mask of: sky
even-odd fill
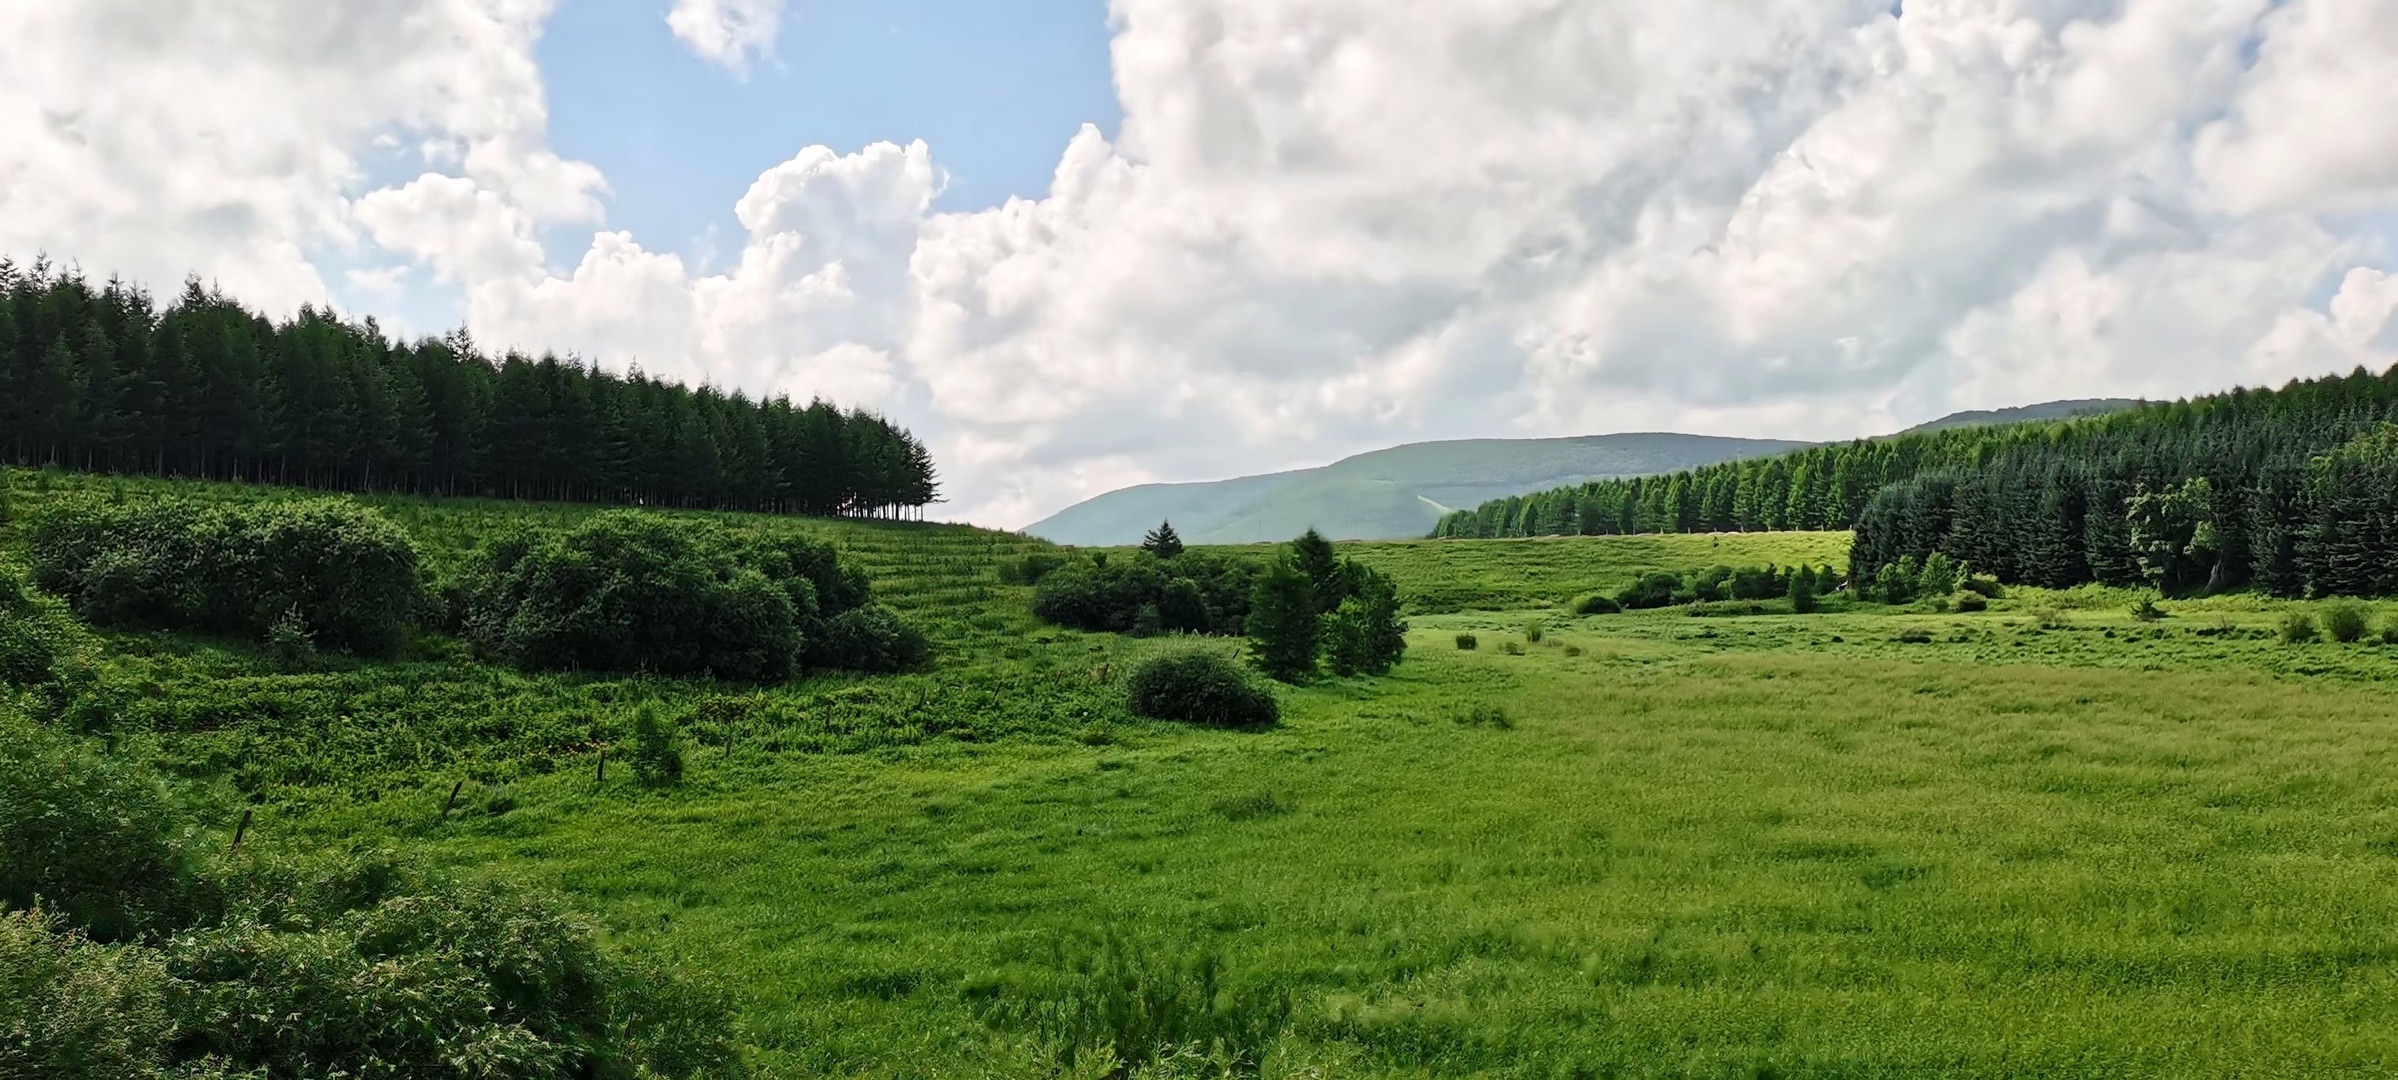
[[[8,0],[0,5],[0,255],[49,257],[170,294],[193,273],[276,315],[320,303],[420,335],[464,325],[485,348],[549,352],[762,394],[819,397],[888,414],[927,440],[945,477],[940,517],[1014,528],[1113,487],[1299,468],[1406,441],[1654,430],[1817,439],[1884,432],[1952,411],[2095,396],[2173,397],[2398,361],[2398,5],[2385,0],[737,0]]]

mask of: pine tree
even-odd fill
[[[1332,544],[1315,529],[1311,528],[1290,544],[1290,558],[1293,564],[1310,582],[1317,615],[1333,611],[1347,595],[1344,571]]]
[[[1140,546],[1144,550],[1163,560],[1170,560],[1180,555],[1184,551],[1184,546],[1169,520],[1161,522],[1160,526],[1146,534]]]
[[[1271,678],[1290,683],[1302,682],[1317,672],[1320,614],[1310,577],[1289,558],[1277,559],[1258,575],[1245,628],[1249,638],[1252,663]]]

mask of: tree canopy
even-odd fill
[[[913,435],[872,413],[669,382],[632,370],[620,374],[574,358],[487,355],[462,331],[409,343],[393,341],[372,318],[354,322],[312,307],[278,323],[193,280],[162,310],[147,293],[114,280],[99,286],[38,261],[29,269],[0,258],[0,460],[107,472],[249,480],[340,490],[470,495],[830,515],[895,516],[934,502],[939,486],[930,453]]]

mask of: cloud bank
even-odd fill
[[[327,14],[293,0],[271,33],[200,23],[136,43],[129,83],[87,89],[67,48],[29,52],[28,39],[122,50],[126,9],[186,5],[43,1],[1,15],[0,247],[59,251],[141,275],[199,269],[267,302],[314,296],[326,250],[403,261],[464,290],[469,326],[487,344],[566,351],[759,392],[822,394],[891,412],[934,444],[958,516],[1013,526],[1115,485],[1302,465],[1412,439],[1666,429],[1817,438],[1888,429],[1949,410],[2069,396],[2184,394],[2398,359],[2398,6],[2379,0],[1927,0],[1792,0],[1683,4],[1579,0],[1115,0],[1112,55],[1125,123],[1113,141],[1086,127],[1066,149],[1047,194],[976,213],[937,213],[938,146],[807,147],[760,176],[736,206],[740,249],[722,272],[704,273],[601,222],[598,174],[547,151],[531,45],[548,5],[530,0],[416,0],[380,14]],[[735,66],[772,45],[776,5],[681,0],[671,28],[701,54]],[[358,162],[379,137],[423,146],[421,176],[365,191]],[[546,266],[538,231],[581,221],[601,227],[574,267]],[[243,126],[265,103],[298,101],[298,112]],[[123,166],[157,136],[167,153]]]

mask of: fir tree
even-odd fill
[[[1146,534],[1140,546],[1144,550],[1161,559],[1170,560],[1180,555],[1184,551],[1184,546],[1169,520],[1161,522],[1160,526]]]
[[[1252,663],[1268,676],[1282,682],[1299,683],[1314,675],[1317,669],[1320,614],[1311,580],[1292,559],[1277,559],[1260,574],[1255,585],[1246,624]]]
[[[1315,529],[1310,528],[1290,544],[1290,558],[1293,564],[1310,582],[1317,614],[1324,614],[1336,609],[1348,593],[1345,572],[1332,544]]]

